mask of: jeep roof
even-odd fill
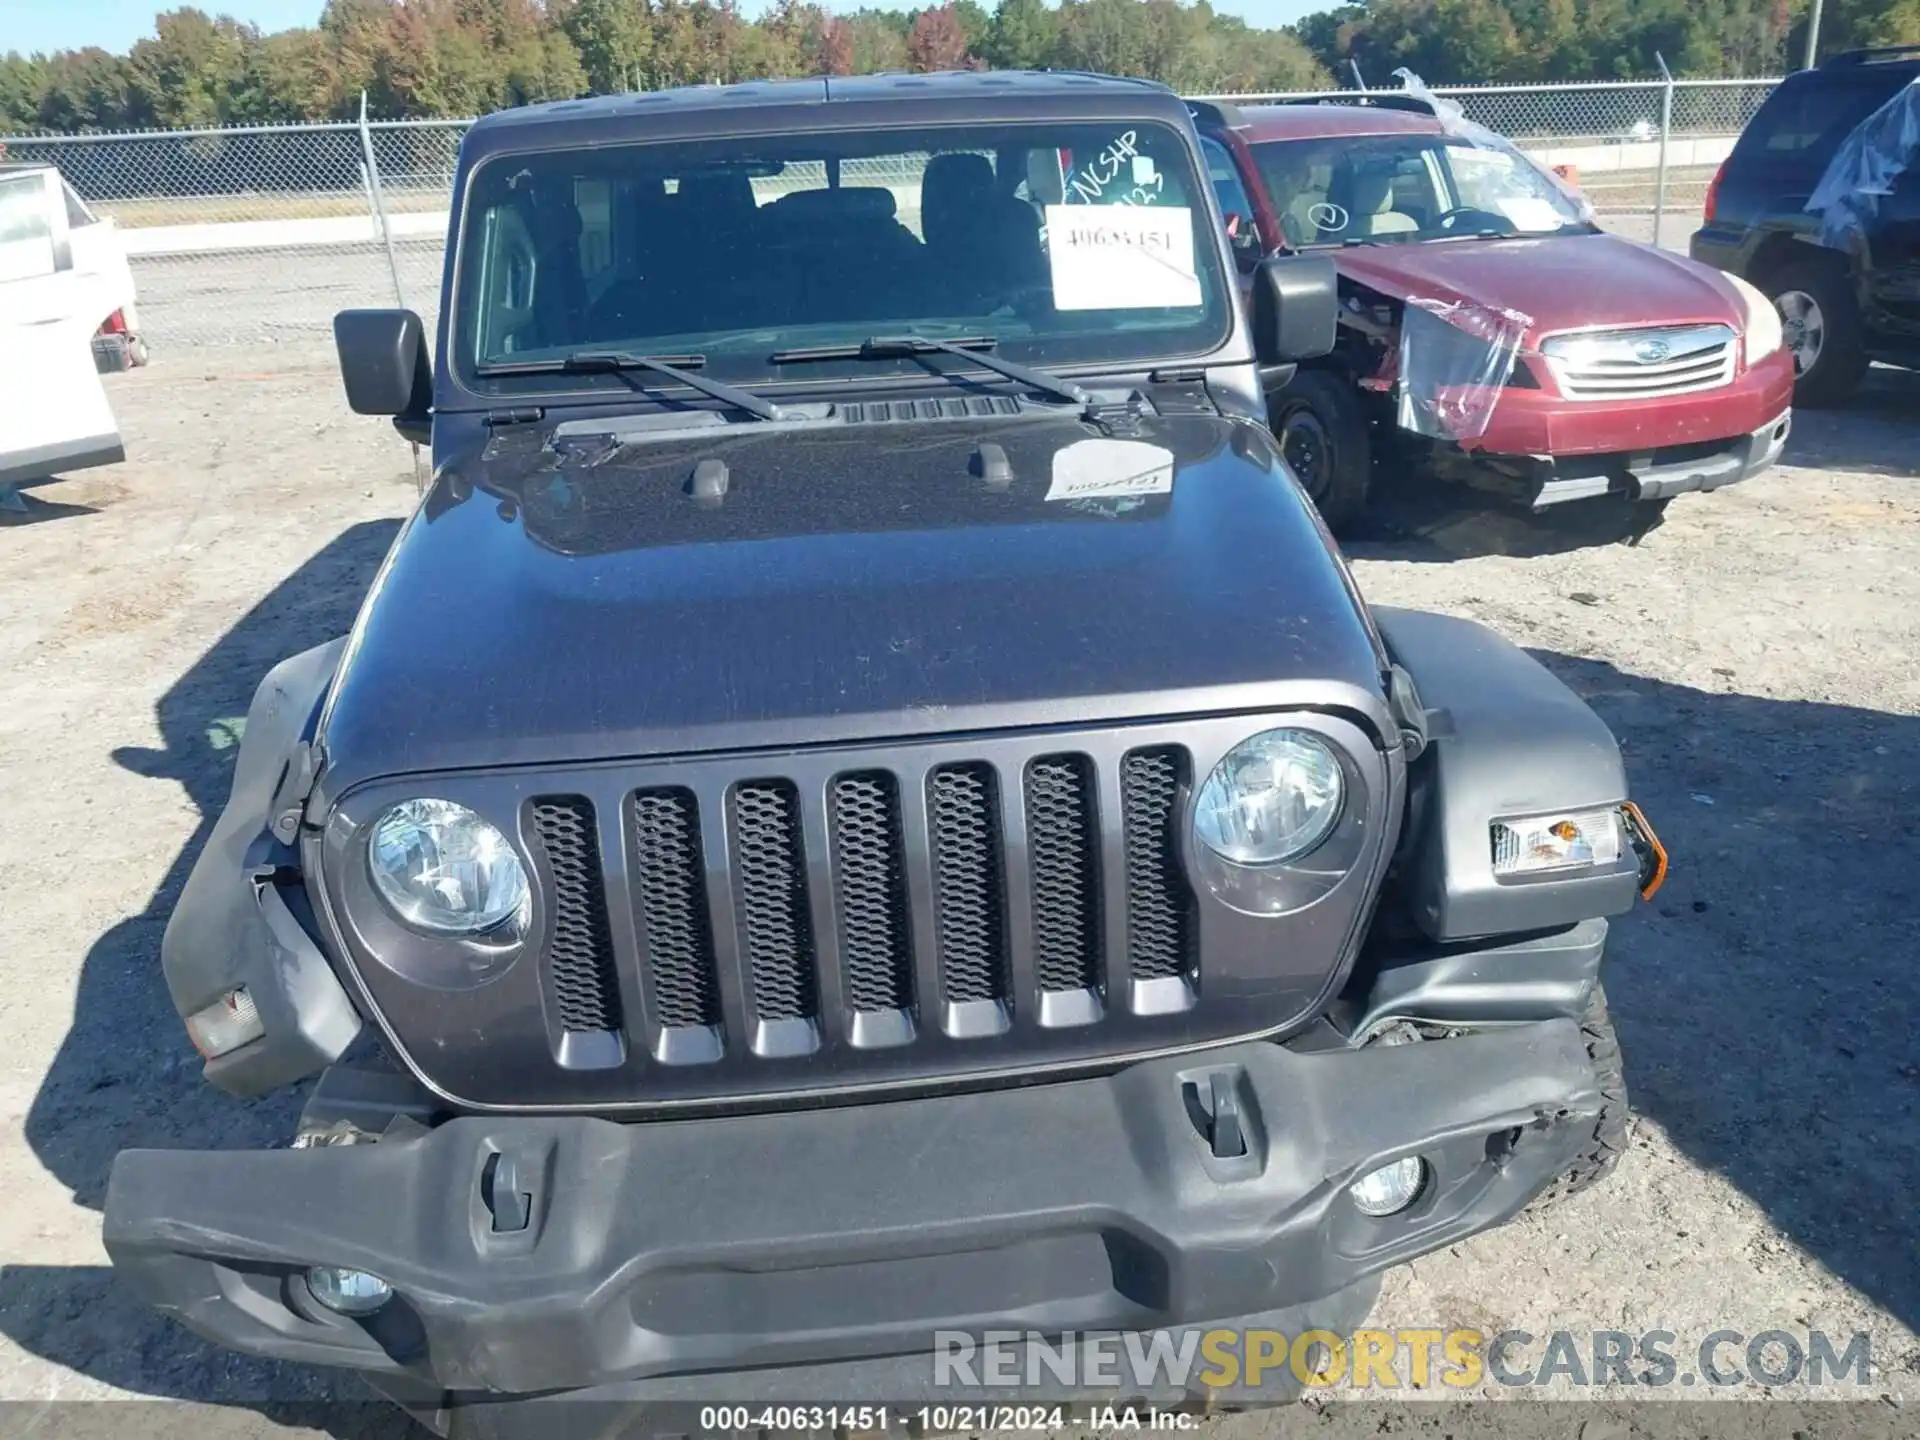
[[[753,133],[776,124],[768,112],[794,109],[807,115],[801,129],[820,130],[912,119],[924,122],[1087,113],[1128,113],[1139,117],[1181,120],[1184,103],[1159,82],[1073,71],[954,71],[759,81],[579,98],[495,112],[476,120],[462,146],[463,158],[470,164],[497,150],[580,143],[584,131],[598,133],[627,124],[657,140],[679,132],[706,137]]]

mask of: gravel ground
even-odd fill
[[[1920,1271],[1912,1197],[1920,1185],[1917,927],[1910,907],[1920,769],[1920,546],[1912,429],[1920,378],[1880,371],[1848,411],[1803,417],[1783,466],[1727,493],[1677,500],[1665,525],[1634,546],[1596,522],[1540,521],[1404,482],[1392,486],[1377,535],[1353,549],[1369,597],[1472,615],[1531,649],[1594,703],[1623,739],[1636,793],[1677,857],[1659,901],[1618,928],[1608,981],[1638,1115],[1631,1154],[1616,1177],[1543,1219],[1528,1218],[1391,1275],[1374,1316],[1381,1325],[1530,1330],[1673,1330],[1682,1359],[1711,1330],[1870,1332],[1876,1371],[1845,1433],[1912,1433],[1920,1392]],[[0,638],[0,1176],[0,1402],[0,1433],[76,1433],[97,1410],[46,1408],[52,1400],[145,1396],[207,1403],[139,1412],[138,1432],[229,1436],[314,1432],[303,1402],[359,1393],[329,1376],[220,1354],[121,1294],[104,1265],[97,1214],[110,1157],[123,1145],[246,1146],[284,1142],[294,1109],[284,1097],[242,1106],[204,1088],[160,982],[155,953],[165,918],[223,796],[239,717],[260,674],[281,656],[340,632],[416,490],[409,453],[383,425],[349,416],[319,350],[305,341],[273,357],[215,346],[162,349],[151,368],[109,382],[131,459],[45,487],[0,532],[6,620]],[[1478,1435],[1494,1422],[1480,1409],[1380,1417],[1381,1432]],[[1591,1439],[1688,1432],[1690,1423],[1631,1417],[1554,1430]],[[1789,1386],[1743,1433],[1797,1434],[1807,1391]],[[331,1434],[400,1434],[377,1410],[330,1416]],[[212,292],[151,298],[216,326],[224,308]],[[1296,1409],[1214,1422],[1220,1431],[1273,1434]]]

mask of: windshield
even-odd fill
[[[460,244],[453,351],[463,382],[480,393],[625,388],[618,374],[481,374],[489,368],[564,357],[585,347],[659,357],[712,378],[747,383],[928,372],[912,350],[827,363],[773,363],[775,353],[857,344],[877,334],[989,337],[996,357],[1047,366],[1115,363],[1203,354],[1228,338],[1232,305],[1184,137],[1159,123],[1055,124],[776,136],[500,156],[477,168],[469,190]]]
[[[1510,151],[1477,147],[1462,139],[1440,134],[1403,134],[1262,143],[1250,147],[1279,214],[1288,247],[1414,241],[1478,234],[1537,235],[1588,230],[1576,202],[1525,157]]]

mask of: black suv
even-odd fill
[[[1814,406],[1837,402],[1853,390],[1872,360],[1920,368],[1920,167],[1899,173],[1862,232],[1849,237],[1846,250],[1821,243],[1822,217],[1805,209],[1834,157],[1855,129],[1920,76],[1920,45],[1846,52],[1785,79],[1751,121],[1709,187],[1703,227],[1691,239],[1690,254],[1749,281],[1776,301],[1796,367],[1795,403]]]
[[[166,929],[161,968],[211,1083],[244,1097],[317,1077],[286,1150],[121,1153],[105,1200],[105,1245],[131,1286],[207,1338],[261,1355],[353,1368],[438,1429],[466,1435],[622,1433],[654,1401],[964,1399],[966,1377],[938,1369],[940,1332],[1033,1331],[1071,1366],[1117,1332],[1237,1320],[1287,1331],[1359,1324],[1383,1272],[1602,1175],[1623,1146],[1627,1101],[1598,975],[1607,927],[1663,870],[1605,725],[1536,661],[1470,621],[1367,607],[1264,426],[1261,379],[1332,345],[1335,277],[1320,258],[1265,260],[1246,308],[1188,111],[1161,86],[1052,72],[833,79],[609,97],[489,116],[468,133],[457,172],[436,358],[409,312],[345,312],[335,323],[350,404],[432,442],[434,478],[347,636],[276,666],[252,702],[230,799]],[[1125,1398],[1200,1385],[1106,1373]]]

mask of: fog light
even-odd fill
[[[253,1001],[243,986],[227,992],[213,1004],[187,1017],[185,1023],[189,1038],[203,1057],[212,1060],[237,1049],[261,1037],[265,1031]]]
[[[388,1282],[370,1273],[351,1269],[315,1266],[309,1269],[306,1278],[309,1289],[319,1303],[344,1316],[364,1316],[376,1312],[391,1299],[393,1292]]]
[[[1426,1165],[1419,1157],[1407,1157],[1369,1172],[1349,1187],[1349,1193],[1358,1209],[1371,1217],[1386,1217],[1404,1210],[1418,1198],[1425,1184]]]

